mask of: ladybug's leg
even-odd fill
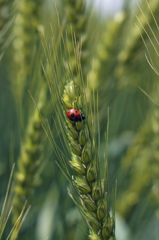
[[[79,119],[80,123],[82,120],[80,116]]]

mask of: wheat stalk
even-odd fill
[[[11,185],[12,178],[15,164],[14,164],[11,171],[9,180],[5,197],[1,212],[0,217],[0,239],[2,239],[3,234],[10,216],[12,212],[13,208],[12,203],[13,193]],[[14,240],[17,239],[17,236],[20,230],[28,212],[30,207],[27,210],[26,209],[26,201],[23,205],[23,206],[19,215],[18,215],[14,225],[13,226],[6,239],[10,239]],[[25,213],[25,209],[26,211]]]

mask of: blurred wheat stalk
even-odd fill
[[[157,175],[158,163],[158,115],[159,113],[158,106],[154,106],[151,110],[149,110],[146,117],[144,122],[136,135],[132,145],[128,150],[126,154],[122,160],[122,167],[124,172],[129,172],[129,182],[127,187],[120,197],[117,203],[117,210],[125,217],[123,218],[129,219],[132,212],[134,208],[140,200],[145,193],[148,199],[149,197],[157,206],[159,202],[159,190],[158,186],[159,180]],[[145,44],[149,46],[149,41],[153,40],[152,41],[152,45],[156,40],[154,37],[158,38],[154,34],[156,26],[155,21],[157,22],[158,18],[154,20],[154,16],[158,16],[159,5],[158,1],[152,1],[145,6],[145,3],[139,5],[139,12],[138,17],[139,23],[138,28],[134,29],[136,32],[135,36],[136,36],[134,43],[131,41],[125,49],[120,54],[120,56],[125,56],[123,62],[124,69],[127,65],[124,66],[125,62],[129,62],[133,58],[132,54],[136,55],[135,51],[142,44],[141,33],[144,40]],[[157,102],[158,100],[158,83],[152,83],[152,89],[150,93]],[[133,167],[131,171],[129,169]],[[124,205],[123,203],[124,198]]]
[[[22,1],[19,8],[19,12],[17,16],[16,20],[14,24],[14,30],[16,37],[13,43],[14,48],[16,52],[15,56],[15,60],[18,66],[19,70],[14,81],[12,79],[11,85],[13,93],[15,97],[16,102],[19,112],[21,127],[22,135],[22,139],[20,153],[17,163],[18,167],[14,176],[15,183],[14,190],[13,207],[14,205],[13,214],[13,224],[21,211],[23,205],[25,201],[29,199],[33,192],[34,187],[39,184],[37,170],[38,170],[43,156],[42,152],[44,145],[45,139],[41,125],[40,112],[42,112],[45,104],[46,93],[47,89],[45,84],[42,79],[41,73],[37,75],[39,81],[43,86],[36,100],[38,101],[37,108],[32,109],[32,111],[28,111],[24,114],[22,103],[25,99],[24,100],[26,86],[30,87],[33,86],[33,75],[31,75],[32,70],[32,63],[35,67],[35,61],[38,59],[34,58],[32,62],[33,54],[32,55],[35,45],[37,49],[36,52],[37,56],[39,50],[37,45],[38,43],[39,34],[41,30],[39,13],[42,1]],[[37,84],[35,89],[38,90]]]

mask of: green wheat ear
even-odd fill
[[[44,105],[40,104],[39,104],[37,109],[33,112],[33,114],[32,118],[30,118],[24,140],[22,144],[21,149],[20,156],[19,156],[17,164],[18,164],[18,168],[14,175],[15,184],[14,185],[14,195],[13,202],[12,202],[14,207],[13,212],[13,222],[14,224],[16,220],[25,202],[25,201],[30,200],[29,199],[33,193],[34,187],[38,185],[39,184],[39,180],[38,171],[42,158],[43,141],[42,142],[44,132],[41,125],[41,117],[39,111],[41,111]]]
[[[98,45],[95,58],[94,58],[92,63],[93,67],[92,71],[90,71],[88,75],[89,87],[92,89],[96,89],[101,86],[103,89],[103,84],[108,84],[106,80],[107,76],[112,72],[111,62],[117,61],[113,59],[116,58],[116,54],[117,54],[120,36],[122,36],[122,31],[126,23],[126,12],[123,11],[116,14],[114,18],[110,21],[108,23],[103,35],[102,36]],[[108,85],[107,88],[109,89]]]
[[[139,50],[142,48],[143,44],[141,37],[141,34],[146,44],[149,40],[149,36],[147,32],[149,33],[148,24],[152,26],[152,29],[154,29],[155,23],[154,25],[154,20],[153,16],[151,13],[152,10],[152,13],[158,17],[159,9],[159,2],[156,0],[149,1],[149,7],[147,6],[146,2],[144,0],[139,4],[138,5],[136,13],[133,18],[133,22],[131,20],[127,27],[130,29],[131,26],[131,31],[127,31],[128,35],[125,35],[125,40],[124,45],[121,51],[119,52],[118,57],[118,65],[115,73],[117,78],[120,79],[124,74],[129,73],[129,72],[132,66],[133,68],[133,63],[138,59],[142,58],[139,56],[141,53]],[[137,28],[135,23],[137,19],[140,23],[141,24],[137,24],[138,26]],[[148,8],[150,7],[151,11]],[[144,16],[143,14],[144,11]]]
[[[16,65],[14,67],[16,70],[16,77],[15,75],[13,80],[12,78],[11,84],[13,95],[18,106],[20,105],[20,104],[23,100],[23,96],[25,88],[27,85],[31,77],[32,66],[33,62],[32,60],[33,58],[33,54],[35,50],[35,47],[38,48],[39,35],[39,31],[38,31],[40,24],[40,9],[42,1],[43,0],[37,0],[33,1],[29,0],[23,0],[25,1],[21,1],[18,11],[18,13],[14,23],[13,32],[15,36],[15,38],[13,42],[13,47],[15,51],[14,57],[14,61]]]
[[[69,64],[69,54],[65,56],[67,49],[65,42],[62,42],[64,46],[65,50],[62,56],[68,64],[70,70],[68,75],[68,67],[67,70],[67,80],[65,81],[62,75],[63,69],[60,70],[58,62],[59,56],[55,50],[54,55],[50,54],[47,54],[47,45],[45,49],[47,60],[51,67],[52,58],[56,59],[55,64],[52,69],[52,75],[47,77],[51,93],[51,96],[58,100],[54,106],[57,117],[57,123],[56,121],[57,131],[61,140],[61,144],[65,145],[65,149],[64,151],[68,153],[68,157],[66,157],[56,143],[54,137],[50,131],[52,139],[52,144],[60,164],[58,164],[63,173],[70,182],[72,184],[73,190],[69,190],[69,194],[77,206],[84,220],[87,224],[89,229],[89,239],[106,239],[108,238],[115,239],[115,207],[113,202],[113,216],[110,215],[110,206],[109,199],[110,197],[108,183],[108,165],[106,160],[104,180],[101,180],[99,165],[99,153],[98,145],[100,148],[100,139],[97,146],[95,137],[97,129],[99,135],[98,112],[98,105],[95,100],[95,93],[93,96],[93,103],[89,105],[87,103],[87,95],[84,91],[84,84],[81,69],[79,48],[74,49],[76,62],[76,74],[72,74],[70,65]],[[71,108],[74,108],[85,114],[86,118],[85,120],[74,122],[69,119],[66,114],[67,110]],[[73,169],[74,173],[72,177],[68,169],[67,164]],[[62,132],[63,142],[60,135]],[[55,76],[53,80],[51,76]],[[61,128],[61,133],[59,131]]]
[[[10,176],[9,180],[5,197],[2,209],[0,216],[0,239],[2,239],[2,236],[8,221],[13,209],[12,203],[12,199],[14,195],[13,194],[12,187],[10,191],[10,188],[12,179],[14,168],[15,165],[13,165]],[[29,210],[29,208],[25,213],[26,207],[26,202],[25,204],[24,202],[23,207],[20,213],[17,217],[16,221],[7,237],[7,240],[10,239],[14,240],[17,239],[17,236],[21,228],[27,214]]]
[[[75,57],[74,52],[74,45],[78,45],[79,44],[81,51],[80,50],[81,66],[83,75],[83,79],[86,81],[87,74],[89,67],[89,56],[90,54],[88,46],[88,34],[86,30],[87,30],[87,24],[89,13],[90,12],[86,12],[86,1],[84,0],[63,0],[66,17],[67,25],[66,23],[67,34],[67,38],[69,49],[70,60],[70,64],[72,67],[72,73],[75,74],[76,72],[76,62],[74,58]]]
[[[158,139],[159,128],[158,124],[159,118],[158,92],[159,88],[159,84],[158,81],[150,95],[153,96],[153,99],[143,90],[139,87],[140,90],[155,104],[148,112],[144,122],[137,133],[131,146],[122,160],[122,171],[127,172],[132,168],[130,177],[130,181],[127,187],[120,197],[117,202],[117,209],[124,218],[128,219],[132,212],[134,208],[139,202],[143,197],[144,192],[144,198],[146,197],[157,206],[159,205],[159,198],[158,183],[159,185],[158,175],[159,163],[158,165],[159,149],[159,137]],[[150,64],[150,66],[158,75],[158,72],[155,68],[153,64],[151,56],[145,37],[150,40],[150,43],[156,52],[154,42],[157,38],[157,37],[153,28],[154,23],[156,26],[156,31],[158,28],[157,22],[155,18],[154,13],[158,12],[158,6],[159,6],[157,1],[151,1],[151,6],[147,3],[148,8],[151,15],[148,19],[145,11],[139,6],[140,11],[143,16],[143,20],[139,21],[141,25],[140,26],[144,32],[141,36],[149,55],[149,61],[147,57],[147,59]],[[151,37],[145,29],[146,23],[154,38]],[[140,29],[138,29],[140,34],[141,34]],[[152,25],[152,20],[154,22]]]
[[[78,84],[72,80],[67,82],[65,88],[63,97],[64,107],[64,116],[66,116],[66,112],[69,108],[70,103],[73,109],[74,105],[81,112],[86,112],[86,119],[81,122],[74,122],[65,117],[66,132],[68,137],[68,141],[71,152],[71,160],[69,163],[75,174],[72,180],[72,183],[76,191],[70,195],[78,207],[85,220],[89,227],[90,232],[89,239],[101,239],[110,238],[115,239],[115,231],[114,216],[110,217],[110,212],[108,186],[108,180],[106,175],[105,181],[101,181],[99,166],[99,158],[98,154],[96,141],[94,137],[95,136],[94,127],[94,122],[96,120],[91,113],[92,109],[86,108],[87,103],[86,101],[86,97],[82,90],[83,88],[80,78]],[[69,100],[69,106],[66,105],[66,99]],[[94,121],[90,125],[90,120]]]
[[[139,130],[135,137],[131,147],[130,147],[125,155],[122,160],[122,166],[121,171],[125,172],[129,172],[132,167],[130,176],[130,180],[125,190],[118,199],[116,207],[117,211],[126,219],[128,219],[133,211],[135,206],[139,203],[143,197],[151,197],[151,201],[158,206],[159,202],[158,199],[158,170],[159,166],[158,162],[159,150],[158,152],[159,142],[158,136],[159,130],[158,124],[159,118],[159,110],[157,105],[152,110],[148,112],[147,117],[143,125]],[[158,96],[158,91],[152,96]]]
[[[19,110],[18,114],[20,118],[20,122],[22,125],[23,134],[19,157],[17,163],[18,161],[18,166],[14,176],[15,183],[14,187],[13,210],[13,222],[14,224],[22,208],[25,201],[29,199],[33,192],[35,186],[39,184],[39,179],[38,172],[39,166],[41,162],[42,156],[42,152],[44,141],[43,134],[43,130],[41,126],[41,120],[39,111],[43,111],[45,103],[46,87],[41,74],[41,67],[39,71],[37,64],[37,59],[40,55],[39,51],[36,51],[36,56],[31,63],[33,49],[35,46],[39,50],[39,33],[41,33],[40,18],[40,9],[42,1],[41,0],[29,1],[23,0],[20,5],[19,10],[14,26],[14,32],[16,36],[13,45],[16,51],[15,58],[19,70],[17,71],[16,80],[12,80],[11,84],[13,93]],[[36,109],[30,108],[28,110],[28,103],[30,99],[28,101],[24,100],[24,96],[26,97],[25,89],[28,87],[31,91],[35,90],[34,87],[34,80],[33,71],[36,77],[43,88],[40,92],[38,102]],[[38,84],[36,84],[36,95],[38,91]],[[23,108],[27,108],[24,113],[22,107],[24,103]],[[43,99],[43,103],[41,103],[41,98]]]

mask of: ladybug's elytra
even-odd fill
[[[85,119],[87,118],[81,113],[77,110],[75,109],[69,109],[67,112],[67,116],[71,121],[75,122],[79,122],[80,120],[80,122]]]

